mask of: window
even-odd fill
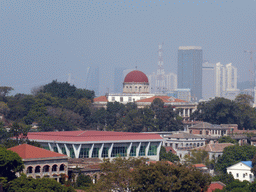
[[[56,146],[54,148],[54,152],[58,152],[58,150]]]
[[[130,155],[131,156],[136,156],[136,146],[132,146],[131,148]]]
[[[33,173],[33,168],[31,166],[27,168],[27,174],[32,173]]]
[[[132,98],[130,97],[128,97],[128,102],[131,102],[132,100]]]
[[[75,155],[73,147],[71,148],[69,148],[70,153],[70,157],[73,158],[75,158]]]
[[[139,156],[145,156],[145,152],[146,146],[142,146],[140,147]]]
[[[252,174],[249,174],[250,179],[252,179]]]
[[[44,146],[43,148],[47,150],[50,150],[49,146]]]
[[[92,158],[93,157],[98,157],[99,155],[99,148],[93,148]]]
[[[149,156],[153,156],[157,155],[157,148],[156,144],[150,144],[150,145],[148,153]]]
[[[202,131],[200,131],[200,134],[202,134]]]
[[[112,152],[111,157],[116,157],[120,155],[122,157],[127,156],[127,147],[113,147],[113,148]]]
[[[137,92],[137,86],[135,86],[135,92]]]
[[[41,167],[39,166],[38,165],[35,169],[35,173],[40,173],[40,171]]]
[[[63,154],[67,155],[65,154],[68,154],[66,152],[66,148],[64,147],[61,148]]]
[[[65,169],[65,165],[63,164],[60,165],[60,170],[58,171],[64,171]]]
[[[43,168],[43,172],[49,172],[49,165],[45,165]]]
[[[236,175],[237,179],[239,176],[238,172]]]
[[[123,97],[120,97],[120,102],[123,102]]]
[[[245,174],[243,174],[243,178],[245,178]]]
[[[52,172],[57,172],[57,165],[56,164],[52,166]]]
[[[89,150],[91,149],[87,148],[81,148],[79,156],[79,158],[89,158]]]
[[[112,97],[112,101],[115,101],[115,97]]]
[[[108,155],[109,147],[104,147],[102,153],[102,157],[108,157]]]

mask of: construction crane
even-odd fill
[[[250,81],[251,93],[251,97],[252,95],[254,98],[254,93],[253,95],[255,84],[255,66],[253,57],[253,53],[255,53],[256,51],[255,49],[254,51],[252,46],[250,50],[246,50],[243,52],[251,54],[250,55],[250,70],[249,68],[250,74]],[[252,44],[252,45],[256,45],[256,44]]]

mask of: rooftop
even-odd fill
[[[186,101],[172,97],[168,96],[154,96],[149,98],[143,99],[136,101],[137,103],[142,102],[148,102],[152,103],[154,99],[158,98],[162,100],[164,103],[168,103],[181,102],[187,103],[187,101]]]
[[[241,161],[242,163],[252,168],[252,161]]]
[[[134,70],[127,74],[124,80],[124,83],[131,83],[135,82],[136,83],[148,83],[148,79],[146,75],[142,72],[137,70]]]
[[[162,140],[161,136],[157,134],[145,133],[124,132],[102,131],[97,131],[87,130],[85,131],[72,131],[50,132],[28,132],[27,136],[29,140],[44,141],[49,141],[70,142],[92,142],[109,141],[113,141],[118,142],[126,140],[145,140],[152,141],[156,140],[157,141]]]
[[[204,150],[208,152],[223,152],[224,148],[230,146],[235,145],[231,143],[215,143],[213,144],[208,144],[205,146],[198,147],[193,149],[198,150]]]
[[[30,145],[26,144],[22,144],[17,146],[7,149],[17,153],[22,159],[33,159],[42,158],[59,157],[68,157],[65,155],[61,154],[44,149]]]
[[[108,102],[108,100],[106,96],[99,96],[101,97],[97,97],[93,99],[93,102]]]
[[[173,138],[188,139],[186,138],[191,139],[191,138],[198,139],[196,138],[200,139],[204,137],[192,134],[187,133],[183,132],[185,133],[181,133],[170,135],[164,137],[167,138]]]

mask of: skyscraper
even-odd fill
[[[203,59],[202,52],[202,48],[197,46],[180,46],[178,52],[178,88],[187,88],[191,89],[191,96],[193,100],[197,100],[197,101],[202,98],[202,65]]]
[[[230,99],[235,99],[236,95],[240,94],[239,93],[239,89],[237,89],[237,68],[233,66],[232,67],[232,63],[226,64],[226,66],[223,65],[219,63],[217,63],[215,67],[215,95],[218,97],[224,97]]]
[[[94,91],[96,96],[99,96],[99,67],[97,66],[91,66],[89,69],[88,73],[87,82],[87,89],[92,90]]]
[[[202,70],[202,96],[204,100],[208,100],[215,97],[215,83],[214,79],[215,75],[215,64],[210,63],[206,61],[206,62],[203,63]]]
[[[124,74],[124,70],[127,68],[121,67],[116,67],[114,70],[114,93],[122,93],[123,89]]]

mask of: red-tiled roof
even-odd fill
[[[131,82],[140,83],[144,83],[144,82],[148,83],[148,79],[146,75],[142,72],[137,70],[134,70],[127,74],[124,80],[124,83],[133,83]]]
[[[205,166],[207,165],[202,164],[194,164],[193,166],[197,168],[207,167]]]
[[[86,131],[71,131],[51,132],[28,132],[27,136],[29,140],[39,140],[54,141],[58,141],[81,142],[85,142],[104,141],[112,141],[133,140],[162,140],[162,138],[159,134],[143,133],[123,132],[102,131],[94,131],[88,130]]]
[[[165,103],[180,102],[186,102],[186,101],[172,97],[166,96],[155,96],[148,98],[139,100],[135,102],[148,102],[152,103],[154,99],[158,98],[160,99]]]
[[[213,144],[208,144],[205,146],[203,146],[192,149],[192,150],[196,149],[194,150],[204,150],[208,152],[223,152],[224,148],[230,146],[235,145],[231,143],[215,143]]]
[[[99,96],[101,97],[94,98],[93,102],[108,102],[107,97],[105,96]]]
[[[176,152],[172,147],[166,146],[165,145],[166,152],[170,152],[174,154],[176,154]]]
[[[61,154],[44,149],[30,145],[26,144],[23,144],[7,149],[17,153],[23,159],[28,159],[41,158],[58,157],[67,156],[62,154]]]
[[[219,181],[215,182],[212,182],[209,187],[207,191],[208,192],[212,192],[217,189],[218,189],[222,190],[224,186],[227,186],[225,184]]]

